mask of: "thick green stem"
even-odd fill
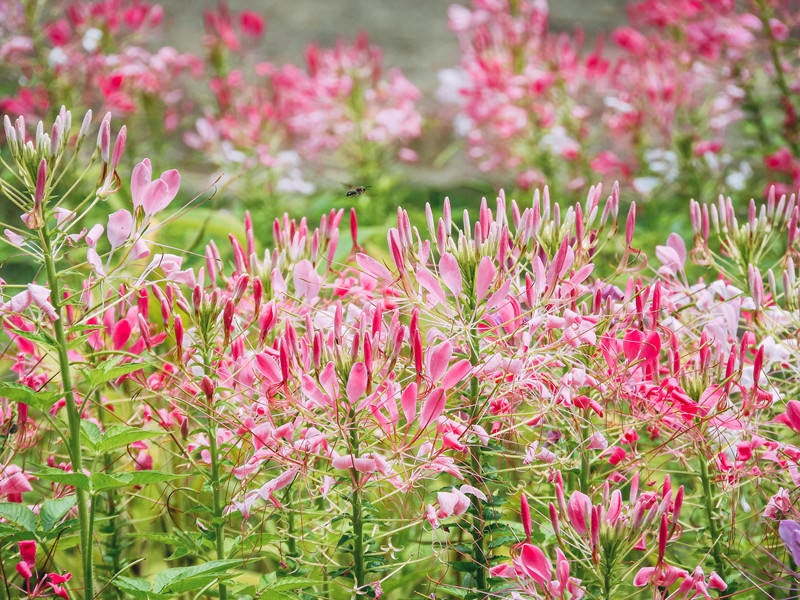
[[[360,473],[352,467],[351,474],[353,482],[353,491],[351,497],[351,522],[353,538],[353,572],[355,585],[354,596],[365,583],[366,577],[364,555],[363,530],[362,495],[360,480]],[[354,459],[358,457],[359,440],[357,427],[355,423],[355,416],[351,414],[350,440],[351,450]]]
[[[115,577],[121,570],[120,556],[122,550],[119,545],[118,519],[116,501],[116,493],[114,489],[110,489],[105,493],[107,523],[100,529],[108,535],[106,543],[104,555],[106,560],[110,559],[112,572],[110,576]],[[95,395],[95,402],[98,412],[98,419],[105,430],[105,413],[100,392],[96,390]],[[114,465],[113,458],[110,453],[106,452],[103,455],[104,473],[110,473]],[[121,597],[121,592],[117,590],[113,592],[118,598]]]
[[[211,456],[211,483],[213,502],[213,525],[215,533],[215,541],[217,560],[225,560],[224,527],[223,509],[219,471],[220,473],[219,465],[218,446],[215,428],[211,417],[208,420],[207,432],[209,439],[209,448]],[[227,589],[224,583],[220,582],[218,588],[220,600],[227,600]]]
[[[711,483],[708,470],[707,462],[702,453],[699,458],[700,468],[700,475],[703,491],[703,500],[708,529],[712,539],[711,552],[717,572],[720,576],[728,585],[727,591],[729,594],[735,590],[734,586],[726,580],[727,566],[721,548],[721,531],[714,512],[714,501]]]
[[[488,570],[487,543],[484,533],[484,527],[485,523],[483,502],[478,498],[473,498],[474,511],[471,523],[472,549],[472,558],[475,563],[476,590],[484,594],[488,593]],[[471,469],[475,488],[481,488],[483,480],[483,472],[479,445],[474,445],[470,449]],[[472,377],[470,384],[470,390],[471,422],[476,422],[480,413],[479,396],[480,392],[478,378]],[[479,341],[472,332],[470,338],[470,362],[474,365],[479,363],[478,348]]]
[[[471,525],[471,533],[473,541],[472,546],[472,552],[475,565],[476,589],[480,592],[488,592],[488,566],[486,540],[484,533],[484,525],[485,523],[483,502],[478,498],[473,498],[474,512]],[[479,454],[476,448],[472,448],[471,457],[471,464],[476,483],[482,481],[481,463]]]
[[[46,272],[51,293],[51,301],[58,317],[54,323],[54,332],[59,361],[60,373],[68,420],[68,433],[65,439],[69,454],[73,473],[83,473],[82,453],[80,433],[81,429],[81,416],[75,401],[74,387],[72,382],[67,339],[64,327],[65,314],[59,280],[54,261],[52,245],[46,225],[40,229]],[[94,583],[92,541],[92,529],[93,521],[90,511],[90,499],[86,489],[76,488],[80,532],[82,571],[84,579],[84,598],[91,600],[94,595]]]

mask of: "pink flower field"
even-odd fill
[[[301,64],[272,62],[261,46],[269,24],[256,9],[235,10],[222,2],[198,23],[196,53],[170,48],[170,23],[161,7],[142,0],[0,1],[0,198],[0,324],[0,598],[297,600],[426,599],[656,600],[800,598],[800,124],[800,5],[790,0],[646,0],[629,3],[627,23],[603,36],[551,31],[545,0],[478,0],[446,9],[461,60],[439,74],[440,90],[429,98],[362,33],[328,47],[311,43]],[[460,173],[450,193],[416,179],[447,164]]]

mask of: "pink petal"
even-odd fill
[[[103,225],[97,224],[93,225],[86,235],[86,240],[87,244],[90,248],[94,248],[97,242],[102,235],[104,231]]]
[[[282,382],[282,377],[280,367],[276,359],[265,353],[260,353],[255,356],[257,370],[269,384],[276,384]]]
[[[54,321],[58,319],[58,315],[55,310],[54,306],[50,302],[50,290],[46,287],[31,283],[27,285],[28,292],[33,303],[41,309],[50,319]]]
[[[437,493],[437,498],[439,506],[439,510],[437,512],[437,517],[444,518],[453,514],[459,499],[457,494],[454,492],[447,492],[441,491]]]
[[[310,261],[304,259],[298,262],[295,266],[293,272],[293,281],[296,294],[301,298],[310,302],[318,296],[321,287],[322,279]]]
[[[452,346],[449,341],[445,341],[433,348],[429,354],[429,375],[432,381],[436,382],[440,380],[447,368],[452,354]]]
[[[179,190],[181,179],[180,173],[175,168],[162,173],[160,179],[166,184],[168,193],[173,199]]]
[[[411,382],[404,390],[401,396],[401,405],[407,423],[411,423],[416,416],[417,394],[417,385],[415,382]]]
[[[143,207],[145,191],[150,184],[152,179],[152,168],[149,159],[144,159],[141,163],[137,164],[134,168],[131,175],[131,191],[132,201],[134,208]]]
[[[442,379],[442,387],[446,391],[465,381],[472,368],[471,362],[467,359],[461,359],[452,365]]]
[[[640,357],[642,342],[644,338],[644,334],[638,329],[631,329],[626,332],[623,341],[623,350],[626,358],[629,362],[633,362]]]
[[[455,297],[459,296],[463,288],[462,275],[457,261],[453,255],[449,253],[444,253],[441,257],[439,263],[439,272],[441,277],[448,289],[452,292]]]
[[[430,393],[422,408],[420,416],[420,427],[425,428],[440,415],[444,408],[446,399],[444,391],[440,386]]]
[[[540,548],[532,544],[524,543],[522,547],[517,563],[523,573],[530,577],[537,583],[541,585],[549,585],[552,574],[552,567],[549,561]]]
[[[445,299],[445,294],[438,281],[428,270],[421,266],[416,269],[416,277],[418,282],[424,289],[430,293],[435,304],[444,303]]]
[[[494,280],[496,274],[496,270],[490,257],[484,256],[479,263],[477,268],[475,286],[475,293],[478,301],[482,301],[488,293],[490,287]]]
[[[592,506],[590,498],[585,494],[579,491],[574,491],[571,495],[567,505],[567,515],[574,530],[580,535],[586,534],[588,530],[589,515]]]
[[[655,567],[644,567],[637,572],[633,580],[633,585],[637,587],[642,587],[648,584],[655,571]]]
[[[465,494],[470,494],[474,496],[483,501],[487,501],[487,497],[484,492],[479,489],[467,484],[465,484],[460,487],[460,491]]]
[[[112,342],[115,350],[120,350],[125,346],[130,337],[132,330],[131,324],[126,319],[122,319],[115,325],[112,336]]]
[[[105,272],[103,267],[101,258],[94,247],[89,247],[87,250],[87,262],[92,268],[95,273],[100,276],[105,276]]]
[[[109,215],[108,222],[106,230],[106,234],[113,250],[121,246],[129,239],[133,229],[134,222],[131,213],[125,209],[121,209]]]
[[[356,362],[351,369],[346,386],[346,395],[351,406],[355,406],[360,398],[363,396],[366,390],[368,381],[368,372],[363,362]]]

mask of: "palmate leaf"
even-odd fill
[[[241,560],[218,560],[187,567],[179,567],[167,569],[159,573],[154,579],[152,585],[152,591],[156,593],[179,593],[201,587],[216,579],[229,577],[233,575],[227,572],[230,567],[243,565]]]
[[[103,431],[95,424],[89,421],[82,421],[81,426],[82,432],[84,439],[95,452],[102,453],[124,447],[134,442],[148,439],[162,435],[161,431],[132,427],[125,425],[113,425]]]
[[[139,362],[131,362],[119,365],[116,361],[108,361],[99,364],[95,368],[82,370],[84,381],[93,388],[97,388],[120,377],[142,369],[146,364]]]
[[[42,530],[46,532],[52,530],[55,526],[69,511],[76,503],[76,498],[73,494],[62,498],[50,499],[42,503],[39,513],[39,518]]]
[[[36,530],[36,515],[27,506],[17,503],[2,502],[0,505],[0,517],[4,518],[7,522],[12,523],[22,530],[33,532]]]
[[[35,471],[35,476],[43,480],[66,484],[93,493],[113,489],[164,482],[179,478],[184,475],[155,471],[145,471],[123,472],[110,474],[100,472],[94,473],[89,476],[83,473],[70,473],[50,467],[40,466]]]
[[[300,589],[307,589],[315,586],[324,584],[324,581],[300,577],[277,577],[273,572],[268,576],[262,577],[260,588],[262,592],[267,591],[271,594],[279,592],[290,591]]]
[[[23,384],[8,382],[0,382],[0,397],[4,397],[17,402],[21,402],[40,410],[48,410],[59,398],[61,394],[57,392],[38,392]]]
[[[227,572],[229,568],[235,566],[241,566],[242,562],[238,560],[218,560],[188,567],[180,567],[167,569],[157,574],[151,582],[144,578],[120,576],[115,579],[114,584],[120,590],[139,600],[159,600],[173,598],[178,594],[189,591],[196,591],[203,587],[212,583],[216,580],[229,578],[235,575]]]

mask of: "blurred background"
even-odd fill
[[[267,31],[263,46],[269,59],[278,62],[301,63],[306,45],[313,42],[323,46],[333,46],[339,38],[354,39],[359,32],[367,32],[371,41],[383,49],[386,67],[399,67],[423,92],[424,97],[431,97],[436,88],[438,71],[458,63],[459,53],[457,40],[448,30],[448,7],[455,3],[448,0],[281,0],[270,2],[250,0],[229,0],[228,5],[232,11],[256,10],[267,19]],[[608,33],[626,21],[625,12],[626,0],[557,0],[549,3],[551,29],[555,31],[570,31],[580,27],[589,35]],[[176,34],[168,42],[183,51],[203,52],[202,37],[198,35],[198,25],[202,20],[202,11],[216,7],[217,0],[168,0],[160,2],[165,9],[166,29]]]

